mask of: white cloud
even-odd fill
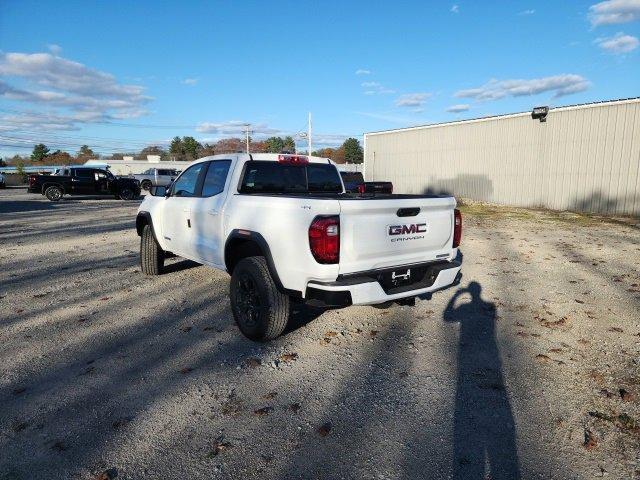
[[[456,4],[455,4],[451,7],[450,12],[457,14],[458,12],[459,14],[459,6]]]
[[[186,78],[181,81],[182,85],[183,84],[191,86],[196,85],[199,81],[199,79],[197,78]]]
[[[136,85],[127,85],[119,84],[113,75],[89,68],[82,64],[46,53],[27,54],[21,53],[0,53],[0,75],[22,77],[38,84],[64,91],[94,96],[114,97],[135,102],[139,102],[147,97],[143,96],[144,87]]]
[[[357,69],[355,72],[356,75],[370,75],[371,73],[371,71],[367,69]]]
[[[468,111],[471,107],[467,104],[458,104],[450,106],[446,110],[447,112],[454,113],[459,113]]]
[[[125,110],[135,109],[137,104],[129,101],[115,98],[95,98],[90,96],[78,95],[69,95],[65,93],[57,91],[41,90],[25,90],[16,88],[4,82],[0,81],[0,96],[12,100],[43,104],[60,107],[68,107],[72,109],[83,110],[105,111],[110,110]]]
[[[371,81],[369,82],[361,82],[361,86],[365,89],[363,94],[368,95],[393,94],[395,91],[386,87],[385,87],[378,82]]]
[[[396,100],[395,105],[402,107],[414,107],[414,111],[417,111],[415,107],[419,108],[423,106],[426,101],[431,95],[430,93],[413,93],[409,94],[402,95]]]
[[[522,11],[517,14],[519,15],[526,16],[535,14],[535,10],[533,9],[529,9]]]
[[[211,122],[205,122],[201,123],[197,126],[196,131],[203,133],[226,135],[235,135],[244,134],[247,122],[234,120],[230,121],[217,123]],[[250,128],[251,135],[272,135],[281,134],[280,130],[270,127],[263,123],[258,124],[251,124],[249,128]]]
[[[595,42],[598,46],[609,53],[620,55],[628,53],[636,49],[640,45],[640,41],[636,37],[619,32],[615,36],[611,37],[598,38]]]
[[[312,149],[315,150],[318,148],[332,147],[336,147],[342,145],[349,136],[345,135],[333,134],[318,134],[312,136]]]
[[[640,19],[640,0],[606,0],[593,5],[589,7],[589,18],[593,26],[626,23],[638,20]]]
[[[453,95],[458,98],[473,98],[477,100],[495,100],[511,96],[515,97],[535,95],[547,92],[553,92],[553,97],[555,98],[587,90],[590,86],[590,82],[580,75],[572,74],[564,74],[554,76],[532,79],[492,80],[480,87],[458,91]]]
[[[202,142],[211,143],[227,137],[240,137],[244,138],[247,122],[234,120],[223,122],[206,122],[199,124],[196,130],[201,133],[210,135],[199,140]],[[302,147],[306,148],[307,141],[297,136],[297,132],[292,132],[271,127],[264,123],[258,123],[256,124],[250,124],[250,134],[253,139],[264,139],[271,136],[292,136],[296,142],[301,142]],[[347,135],[335,134],[323,134],[317,133],[312,136],[314,150],[317,148],[332,147],[341,145],[348,137]]]
[[[0,97],[15,101],[63,109],[63,111],[51,111],[48,118],[42,117],[42,128],[59,129],[61,124],[67,128],[74,128],[75,123],[102,122],[112,119],[132,118],[147,114],[142,106],[153,99],[144,94],[144,86],[120,84],[113,75],[90,68],[82,64],[48,53],[25,54],[21,53],[0,53],[0,75],[8,79],[17,79],[23,86],[19,88],[5,81],[0,82]],[[36,124],[36,118],[32,115],[24,118],[31,124]],[[55,53],[60,53],[60,47],[53,45],[49,48]],[[21,120],[13,118],[14,123]]]
[[[3,130],[8,131],[20,129],[53,130],[63,130],[67,131],[80,129],[76,125],[76,119],[68,117],[49,114],[45,114],[30,112],[24,112],[15,114],[2,116],[0,120],[3,124]]]
[[[62,51],[62,47],[56,44],[50,44],[46,47],[50,50],[53,55],[58,56],[60,55]]]

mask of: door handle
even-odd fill
[[[187,208],[183,208],[183,212],[189,212],[189,209]]]
[[[219,210],[209,210],[207,213],[210,215],[218,215],[220,213]]]

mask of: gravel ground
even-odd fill
[[[138,203],[109,199],[66,199],[57,205],[17,188],[0,192],[0,479],[281,478],[354,478],[583,479],[597,477],[640,479],[640,228],[634,222],[477,205],[465,207],[463,279],[461,285],[418,302],[416,307],[357,307],[323,312],[299,307],[289,333],[270,344],[255,344],[241,337],[229,312],[228,275],[181,259],[171,259],[167,273],[157,278],[142,277],[138,264],[138,239],[132,224]]]

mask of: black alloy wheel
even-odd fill
[[[262,302],[256,285],[253,279],[248,273],[243,273],[238,280],[237,300],[238,308],[240,315],[240,320],[243,325],[249,329],[255,329],[260,320],[262,312]]]

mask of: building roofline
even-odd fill
[[[531,116],[531,111],[497,115],[445,122],[405,127],[394,129],[383,130],[364,133],[365,137],[369,135],[376,135],[397,132],[431,128],[471,123],[477,123],[491,120],[511,118],[522,116]],[[590,108],[606,105],[632,103],[640,103],[640,97],[630,97],[632,98],[610,100],[562,106],[550,108],[549,112],[563,111]]]

